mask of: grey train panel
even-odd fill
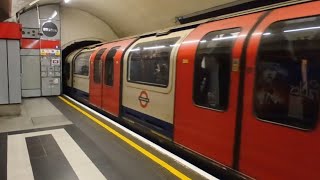
[[[42,96],[50,96],[52,95],[51,88],[51,84],[52,78],[42,78]]]
[[[39,50],[31,49],[21,49],[20,54],[22,56],[39,56],[40,55],[40,51]]]
[[[9,77],[9,98],[10,104],[19,103],[21,103],[21,75],[20,56],[20,44],[18,40],[9,40],[7,41],[8,55],[8,65],[9,73],[8,71]]]
[[[53,78],[49,77],[47,78],[42,78],[42,96],[50,96],[59,95],[61,94],[60,79],[61,78]]]
[[[41,90],[39,89],[34,89],[32,90],[22,90],[22,97],[40,97],[41,95]]]
[[[41,88],[40,71],[40,57],[38,56],[21,56],[22,68],[22,89],[24,90],[39,89]]]
[[[7,104],[9,103],[8,96],[8,83],[7,60],[7,45],[6,40],[0,40],[0,77],[0,104]]]
[[[37,28],[23,28],[22,31],[22,37],[25,38],[39,39],[40,38],[39,29]]]
[[[51,89],[52,91],[52,95],[60,95],[61,93],[61,88],[60,84],[61,86],[60,80],[61,82],[60,78],[54,78],[54,82],[51,87],[53,89]]]
[[[38,16],[37,9],[32,9],[28,11],[23,13],[24,14],[21,14],[19,18],[19,22],[21,23],[23,28],[39,28]]]
[[[60,15],[59,11],[60,13],[59,5],[48,5],[44,6],[41,6],[39,9],[39,18],[42,19],[61,20],[60,19]]]

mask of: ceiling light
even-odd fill
[[[41,0],[35,0],[28,5],[31,6],[35,4]]]
[[[64,0],[65,3],[68,3],[72,0]]]
[[[58,14],[57,11],[54,11],[52,15],[50,15],[52,16],[48,18],[50,19],[54,19],[57,15]]]

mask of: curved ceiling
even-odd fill
[[[232,2],[237,0],[156,0],[158,1],[150,0],[69,0],[71,1],[67,4],[62,3],[63,6],[66,6],[80,9],[89,13],[99,18],[111,26],[111,27],[118,36],[121,37],[143,33],[169,27],[175,25],[176,21],[175,17],[180,16],[202,10],[225,4]],[[27,5],[34,0],[13,0],[13,14]],[[60,2],[63,0],[40,0],[40,4],[47,3],[53,3]]]

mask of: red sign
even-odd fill
[[[142,91],[140,94],[139,98],[138,98],[140,102],[140,106],[143,108],[146,108],[148,104],[150,101],[148,97],[148,95],[146,91]]]

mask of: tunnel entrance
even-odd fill
[[[62,50],[62,56],[63,62],[69,54],[78,49],[88,46],[96,44],[101,43],[101,41],[91,40],[87,40],[85,41],[75,42],[72,44],[68,46]]]
[[[63,71],[63,77],[62,75],[63,81],[63,92],[67,92],[66,91],[67,80],[66,77],[68,77],[70,72],[70,67],[69,69],[66,65],[66,59],[68,56],[70,54],[76,50],[80,49],[84,47],[100,43],[102,43],[101,41],[91,40],[85,40],[87,41],[83,41],[75,42],[72,44],[68,46],[62,50],[62,55]]]

